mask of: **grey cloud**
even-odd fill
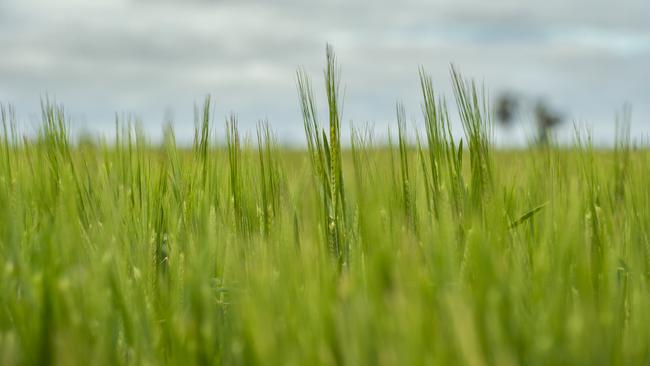
[[[440,1],[307,2],[294,0],[272,2],[198,1],[186,6],[173,1],[102,1],[95,3],[59,0],[43,5],[36,1],[0,3],[0,48],[6,56],[0,58],[0,98],[28,107],[27,98],[37,99],[40,92],[50,91],[70,100],[88,120],[108,120],[114,110],[128,109],[141,110],[145,117],[158,118],[168,106],[180,112],[176,115],[191,129],[191,102],[212,91],[224,112],[233,109],[242,114],[242,123],[253,123],[259,118],[269,117],[283,133],[300,135],[294,76],[295,68],[303,64],[316,79],[320,77],[325,41],[333,42],[341,58],[346,96],[345,118],[360,121],[372,120],[382,124],[393,119],[395,99],[404,99],[414,119],[419,113],[417,66],[426,66],[442,92],[449,92],[448,63],[455,62],[467,74],[484,81],[495,90],[512,87],[532,95],[548,95],[553,101],[601,123],[625,100],[638,104],[639,117],[647,122],[649,101],[641,99],[650,92],[646,66],[650,58],[650,27],[643,14],[650,14],[650,2],[638,0],[626,0],[617,9],[600,1],[485,2],[476,0]]]

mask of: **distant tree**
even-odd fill
[[[548,139],[550,134],[550,130],[562,122],[562,117],[557,111],[550,109],[543,101],[538,101],[538,102],[535,108],[535,117],[538,128],[538,144],[544,145],[548,144]]]
[[[496,114],[498,121],[505,125],[510,125],[513,121],[515,117],[516,112],[518,108],[518,102],[517,97],[511,94],[503,94],[497,99],[496,108]]]
[[[551,130],[563,122],[563,116],[555,110],[549,107],[547,103],[540,99],[535,104],[532,111],[534,116],[535,122],[537,126],[537,137],[536,142],[540,145],[544,145],[548,144]],[[520,113],[523,97],[510,93],[503,93],[497,99],[495,105],[495,114],[498,122],[507,127],[511,126],[517,119],[517,114]]]

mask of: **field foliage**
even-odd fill
[[[304,121],[307,148],[296,151],[279,146],[269,123],[260,123],[255,134],[240,134],[236,114],[223,121],[213,117],[215,106],[208,98],[196,111],[194,144],[191,148],[177,146],[173,129],[167,126],[163,144],[152,144],[134,122],[117,120],[114,143],[80,140],[72,144],[64,107],[46,100],[42,104],[42,124],[37,138],[19,135],[13,109],[3,106],[0,151],[0,364],[108,364],[412,365],[427,364],[453,365],[646,364],[650,361],[650,188],[650,153],[631,144],[624,119],[611,152],[592,148],[588,134],[577,130],[574,147],[539,146],[517,151],[498,151],[492,145],[492,123],[486,95],[456,70],[450,70],[454,95],[447,100],[437,94],[426,70],[420,70],[424,129],[415,132],[401,104],[396,105],[395,130],[387,144],[375,142],[372,130],[343,123],[338,65],[330,48],[323,80],[327,110],[318,110],[313,88],[323,86],[301,70],[297,73],[298,102]],[[463,139],[452,137],[451,123],[457,120],[463,125]],[[341,129],[351,129],[351,141],[342,141]],[[216,130],[226,131],[226,141],[216,141]]]

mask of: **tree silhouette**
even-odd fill
[[[523,97],[510,93],[502,93],[497,99],[495,105],[495,115],[498,122],[504,126],[509,127],[516,121],[521,119],[516,116],[521,113],[522,105],[528,105],[532,110],[537,130],[537,136],[536,143],[539,145],[547,145],[549,142],[549,138],[551,130],[563,122],[563,117],[557,110],[553,109],[542,99],[537,100],[533,108],[528,104],[522,103],[526,101]]]

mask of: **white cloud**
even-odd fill
[[[274,2],[234,1],[194,1],[189,4],[177,2],[106,0],[12,1],[0,3],[0,100],[14,102],[21,109],[35,110],[41,92],[54,94],[91,125],[111,124],[114,110],[132,110],[157,123],[167,108],[174,108],[181,124],[191,129],[191,104],[207,93],[213,93],[223,114],[233,109],[241,114],[241,122],[252,127],[258,118],[268,117],[282,135],[301,136],[294,72],[299,65],[305,65],[315,78],[320,77],[325,41],[333,42],[340,56],[346,88],[346,119],[384,123],[393,120],[395,100],[403,99],[414,119],[419,115],[417,66],[425,65],[442,91],[448,91],[448,64],[453,61],[467,74],[485,81],[492,90],[515,89],[532,96],[545,95],[572,116],[589,119],[606,135],[615,109],[627,101],[636,105],[637,131],[650,132],[646,124],[650,116],[650,77],[645,65],[650,63],[650,26],[645,15],[650,13],[650,1],[626,0],[613,7],[611,2],[582,0],[512,1],[449,0],[423,1],[308,2],[292,0]]]

